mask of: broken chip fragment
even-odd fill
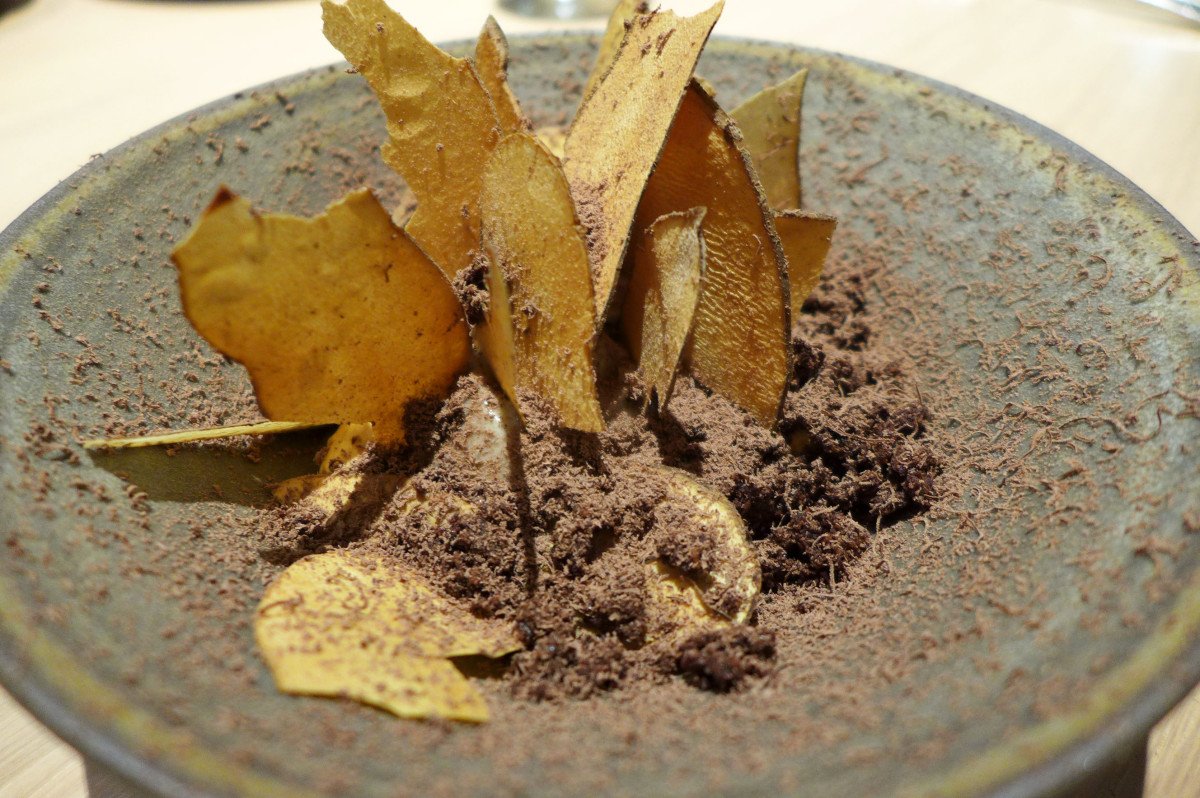
[[[500,123],[505,134],[528,130],[529,124],[522,112],[517,98],[509,84],[507,75],[509,56],[507,39],[493,17],[489,16],[477,40],[475,51],[475,65],[480,81],[491,97]]]
[[[597,393],[593,351],[596,329],[587,239],[559,161],[533,134],[518,133],[506,137],[496,148],[485,171],[480,201],[483,252],[487,259],[488,313],[476,336],[503,389],[520,411],[526,391],[549,403],[563,426],[594,433],[604,429]]]
[[[255,638],[281,692],[352,698],[409,718],[439,717],[480,723],[489,717],[485,701],[449,658],[477,655],[496,658],[520,648],[513,631],[502,623],[480,620],[429,586],[417,572],[374,551],[336,550],[302,559],[283,572],[265,592],[255,615]]]
[[[640,478],[663,485],[666,496],[656,513],[656,529],[651,533],[661,555],[646,565],[647,604],[651,618],[650,639],[677,639],[705,630],[749,623],[758,599],[761,586],[761,569],[749,542],[745,524],[731,503],[720,493],[698,482],[688,473],[668,467],[645,467]]]
[[[787,210],[774,213],[775,227],[788,262],[791,306],[794,312],[800,308],[818,283],[831,244],[837,221],[835,217],[825,214],[796,210]]]
[[[685,19],[665,10],[634,18],[608,71],[585,100],[567,134],[563,167],[588,231],[597,319],[602,323],[614,293],[640,199],[659,156],[702,49],[724,6],[720,1],[707,11]]]
[[[405,228],[450,279],[469,263],[480,233],[477,207],[483,170],[503,131],[495,105],[470,59],[453,57],[434,45],[382,0],[322,0],[325,35],[367,81],[376,94],[387,120],[388,139],[381,150],[384,161],[402,176],[417,199],[417,208]]]
[[[420,248],[391,219],[369,190],[354,191],[313,219],[255,213],[249,202],[222,188],[187,239],[171,255],[177,267],[184,311],[195,328],[218,350],[247,367],[263,415],[272,420],[320,423],[374,423],[377,440],[402,441],[404,412],[411,400],[444,396],[467,363],[471,348],[460,305],[443,276]]]
[[[669,401],[687,341],[692,329],[706,268],[704,242],[701,227],[705,214],[704,207],[668,214],[656,220],[645,230],[634,236],[629,286],[621,316],[622,328],[642,381],[653,393],[660,408],[664,408]]]
[[[798,152],[800,136],[801,106],[808,69],[802,69],[786,80],[762,90],[730,112],[730,116],[736,123],[743,137],[743,146],[752,158],[768,204],[774,209],[801,208],[801,189]]]
[[[665,214],[695,207],[707,208],[702,227],[705,239],[706,273],[687,356],[692,373],[700,382],[744,408],[766,429],[774,426],[790,373],[789,345],[791,322],[786,261],[766,202],[735,125],[701,86],[693,81],[685,94],[658,163],[638,206],[636,226],[643,229]]]

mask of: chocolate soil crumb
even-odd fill
[[[767,674],[769,665],[776,655],[774,634],[747,627],[701,633],[689,638],[680,645],[673,667],[690,684],[699,688],[720,692],[726,692],[737,686],[748,676],[762,676]]]
[[[484,321],[487,315],[490,296],[486,286],[487,258],[480,253],[476,252],[469,265],[460,271],[453,280],[452,287],[463,308],[465,317],[469,325],[473,327]]]
[[[748,597],[732,590],[719,591],[705,581],[722,567],[715,531],[695,522],[693,503],[673,495],[658,466],[680,469],[728,498],[744,521],[762,573],[764,600],[786,587],[837,583],[871,545],[873,532],[930,507],[936,499],[943,458],[925,434],[930,410],[909,392],[907,377],[896,356],[873,343],[859,280],[853,274],[824,286],[805,307],[791,341],[795,370],[777,431],[764,430],[740,409],[685,375],[666,409],[639,410],[643,392],[624,350],[605,337],[598,346],[600,393],[609,426],[598,435],[558,427],[551,410],[530,395],[523,426],[478,373],[463,377],[443,407],[413,413],[407,425],[413,445],[393,453],[375,449],[355,462],[365,484],[344,510],[326,519],[302,503],[264,512],[258,532],[270,541],[263,554],[279,564],[339,545],[372,547],[401,559],[479,615],[514,623],[524,648],[512,656],[502,679],[514,697],[536,700],[581,699],[638,684],[655,684],[678,676],[694,687],[719,692],[736,690],[771,673],[777,662],[774,635],[744,624],[696,634],[662,634],[646,593],[646,564],[654,560],[698,585],[711,609],[729,618]],[[483,289],[479,274],[467,268],[454,281],[459,293],[476,299]],[[487,417],[508,419],[485,436],[479,425]]]

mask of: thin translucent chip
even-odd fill
[[[794,311],[798,311],[817,284],[827,256],[837,222],[835,217],[824,214],[795,210],[788,210],[774,214],[774,223],[787,259],[790,288],[790,303]]]
[[[727,628],[731,623],[708,608],[704,603],[701,592],[695,584],[659,560],[654,560],[646,565],[645,574],[647,625],[647,642],[671,641],[684,639],[705,631]]]
[[[174,252],[185,313],[194,326],[215,348],[247,367],[263,415],[273,420],[318,423],[374,423],[380,440],[402,440],[404,411],[412,400],[445,396],[466,364],[471,350],[462,310],[448,283],[422,250],[397,228],[369,190],[354,191],[312,219],[255,213],[247,201],[222,188],[188,238]]]
[[[626,32],[627,23],[631,23],[635,16],[649,14],[651,5],[644,0],[620,0],[610,17],[598,48],[598,52],[582,96],[586,99],[594,90],[596,86],[610,68],[618,53]]]
[[[436,47],[381,0],[347,0],[344,4],[322,0],[325,37],[345,56],[376,93],[387,120],[388,141],[382,147],[383,160],[403,177],[419,203],[405,228],[450,279],[468,264],[479,239],[478,199],[484,167],[502,132],[497,110],[469,58],[455,58]]]
[[[648,604],[652,636],[657,638],[687,636],[703,630],[747,623],[751,617],[761,589],[761,572],[757,557],[750,545],[744,523],[736,510],[724,496],[698,482],[685,472],[665,467],[645,468],[645,480],[661,481],[666,487],[666,496],[658,511],[659,526],[652,535],[680,534],[676,530],[684,529],[695,539],[687,545],[703,544],[696,558],[701,567],[685,571],[662,560],[650,561],[646,570]]]
[[[747,100],[729,114],[743,135],[743,145],[752,159],[769,205],[776,209],[801,207],[801,188],[798,151],[800,138],[801,108],[807,69],[802,69],[786,80],[761,91]]]
[[[719,2],[707,11],[684,19],[666,11],[635,17],[608,72],[584,102],[567,135],[563,167],[589,235],[598,322],[602,322],[613,294],[629,240],[633,219],[648,177],[653,170],[701,52],[724,4]]]
[[[700,206],[707,208],[702,227],[706,250],[706,277],[692,333],[692,343],[686,356],[693,374],[705,385],[746,409],[763,427],[773,428],[789,377],[790,306],[786,262],[759,184],[735,126],[700,85],[693,83],[685,95],[659,162],[643,196],[635,225],[643,228],[665,214]]]
[[[527,130],[529,126],[520,108],[518,100],[512,90],[507,77],[509,58],[508,41],[494,18],[489,16],[478,38],[475,51],[476,70],[481,82],[491,98],[504,134]]]
[[[656,394],[659,407],[665,407],[669,401],[686,342],[691,331],[705,273],[705,250],[701,227],[706,209],[695,208],[688,211],[669,214],[659,218],[646,230],[635,236],[629,286],[621,316],[622,329],[643,383]]]
[[[520,647],[511,629],[501,624],[481,620],[428,586],[416,572],[375,552],[338,550],[305,558],[290,566],[266,591],[255,616],[255,637],[279,689],[284,692],[354,698],[405,717],[437,717],[476,722],[487,720],[487,707],[480,695],[447,658],[467,655],[502,656]]]
[[[311,429],[319,424],[273,421],[208,428],[159,433],[135,437],[84,440],[82,444],[85,449],[120,449],[175,445],[194,442],[216,440],[246,435],[269,435]]]
[[[559,162],[532,134],[519,133],[509,136],[496,148],[485,175],[481,203],[483,246],[488,262],[488,313],[485,321],[475,334],[501,385],[520,410],[525,391],[531,391],[553,408],[563,426],[592,433],[603,429],[593,362],[595,323],[587,246],[584,232]]]

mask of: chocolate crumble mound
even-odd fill
[[[417,569],[448,595],[467,602],[476,615],[514,623],[523,648],[510,657],[500,679],[514,697],[534,701],[583,700],[607,692],[679,678],[696,688],[727,693],[771,674],[777,658],[773,632],[750,623],[683,635],[663,632],[646,596],[646,567],[653,561],[693,582],[712,611],[729,618],[747,597],[728,585],[719,590],[709,577],[720,566],[714,531],[697,522],[656,469],[676,468],[728,498],[743,520],[762,575],[762,603],[774,594],[812,585],[836,585],[871,545],[875,531],[927,509],[937,500],[943,456],[928,435],[929,408],[908,387],[902,356],[873,341],[864,299],[854,279],[820,288],[799,316],[791,342],[794,371],[777,430],[765,430],[732,403],[683,374],[668,406],[642,410],[643,393],[629,357],[604,335],[597,344],[599,387],[608,427],[597,435],[558,427],[552,409],[527,396],[521,420],[481,374],[464,375],[445,404],[416,415],[407,426],[420,445],[394,452],[372,449],[354,465],[377,478],[390,473],[411,477],[388,495],[365,492],[361,506],[322,521],[299,507],[270,510],[264,521],[278,563],[333,546],[370,546]],[[469,308],[487,306],[479,263],[458,274],[454,287]]]

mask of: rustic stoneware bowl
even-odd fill
[[[113,420],[177,428],[251,414],[245,376],[201,343],[181,316],[169,254],[222,182],[268,209],[310,214],[363,181],[394,201],[401,188],[377,158],[383,122],[362,80],[333,66],[236,95],[156,128],[93,162],[49,194],[0,236],[0,541],[0,677],[17,698],[94,763],[146,793],[209,795],[473,793],[584,794],[1042,794],[1069,790],[1138,752],[1149,729],[1200,677],[1200,297],[1197,241],[1148,197],[1089,154],[1021,117],[949,87],[878,65],[785,46],[716,40],[700,65],[726,107],[801,66],[809,67],[802,150],[806,205],[841,217],[831,258],[862,261],[868,302],[906,295],[885,331],[919,355],[918,382],[938,432],[955,441],[954,494],[944,512],[882,528],[857,577],[857,597],[820,616],[803,689],[782,695],[768,684],[735,699],[691,698],[746,701],[745,723],[735,729],[676,728],[669,712],[635,736],[608,737],[568,707],[497,705],[547,722],[551,737],[531,751],[474,751],[475,728],[431,725],[420,748],[407,745],[394,717],[352,704],[279,695],[255,652],[249,621],[274,567],[229,522],[266,501],[263,483],[305,471],[317,438],[277,440],[249,456],[230,447],[92,455],[78,444]],[[585,37],[514,39],[513,84],[538,123],[562,123],[574,110],[594,43]]]

